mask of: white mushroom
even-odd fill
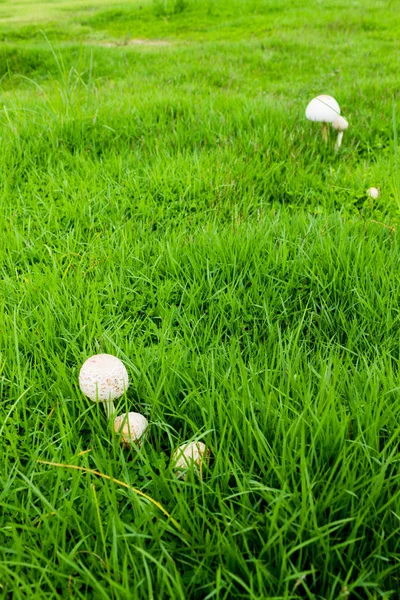
[[[335,99],[328,95],[320,95],[311,100],[306,109],[306,118],[311,121],[322,122],[322,135],[325,142],[326,142],[328,138],[327,123],[332,123],[340,114],[340,109],[339,105]]]
[[[101,354],[90,357],[82,366],[79,375],[79,385],[82,392],[93,401],[98,402],[103,402],[108,417],[115,413],[115,409],[113,400],[119,398],[125,391],[128,387],[129,383],[128,374],[124,365],[117,357],[107,354]]]
[[[338,133],[338,137],[335,146],[336,153],[339,149],[341,145],[343,136],[343,132],[348,128],[348,122],[344,117],[340,116],[333,121],[332,122],[332,126]]]
[[[123,446],[128,447],[135,442],[138,446],[142,446],[143,437],[147,430],[149,425],[147,419],[139,413],[129,412],[117,417],[114,421],[114,431],[120,434],[120,441]]]
[[[202,475],[202,464],[207,461],[210,455],[210,451],[208,450],[203,442],[186,442],[179,447],[174,453],[172,457],[172,461],[174,469],[179,478],[185,478],[187,470],[192,467],[200,467],[200,478]]]
[[[373,199],[377,199],[379,197],[380,193],[379,189],[375,187],[372,187],[367,190],[367,195]]]

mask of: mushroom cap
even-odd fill
[[[129,383],[128,374],[124,364],[117,357],[107,354],[99,354],[91,357],[85,361],[80,370],[79,377],[79,384],[81,391],[93,401],[109,401],[120,397],[128,387]]]
[[[184,471],[193,466],[199,466],[208,459],[210,453],[203,442],[187,442],[183,444],[173,453],[172,460],[175,470],[180,471]]]
[[[348,127],[348,122],[344,117],[340,116],[336,118],[336,119],[332,121],[332,126],[336,131],[341,132],[345,131]]]
[[[340,109],[339,105],[335,99],[328,95],[321,95],[311,100],[306,109],[306,118],[312,121],[323,122],[333,122],[340,114]]]
[[[374,199],[378,198],[380,194],[380,193],[379,189],[375,187],[372,187],[367,190],[367,192],[368,196]]]
[[[142,439],[149,425],[148,421],[141,413],[129,412],[115,418],[114,423],[114,432],[120,434],[120,441],[123,446],[129,447],[132,442],[136,442],[140,446],[142,442]]]

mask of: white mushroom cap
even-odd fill
[[[206,461],[210,453],[203,442],[186,442],[179,447],[174,453],[172,457],[172,460],[175,471],[178,471],[178,476],[183,477],[185,476],[185,471],[189,468],[195,466],[201,466],[204,461]]]
[[[332,126],[336,131],[341,132],[345,131],[348,127],[348,122],[344,117],[340,116],[336,118],[336,119],[332,121]]]
[[[114,431],[120,434],[121,438],[120,439],[122,445],[129,447],[132,442],[136,442],[140,446],[142,442],[142,439],[147,429],[149,424],[146,418],[141,413],[130,412],[117,417],[114,421]]]
[[[79,375],[79,383],[81,391],[93,401],[108,402],[120,397],[128,387],[129,383],[128,374],[124,364],[117,357],[107,354],[101,354],[90,357],[82,366]]]
[[[374,199],[376,199],[378,198],[380,194],[379,189],[375,187],[372,187],[367,190],[367,192],[368,196]]]
[[[312,100],[308,105],[306,109],[306,118],[312,121],[323,122],[333,122],[340,114],[340,109],[339,105],[335,99],[328,95],[320,95]]]

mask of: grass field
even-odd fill
[[[400,172],[398,146],[399,121],[400,13],[397,3],[383,0],[249,0],[19,1],[0,1],[0,212],[0,390],[0,598],[144,599],[397,600],[400,596],[400,345]],[[78,388],[78,371],[86,358],[101,351],[117,355],[127,367],[132,385],[117,403],[119,414],[128,410],[145,413],[151,424],[149,438],[141,449],[122,450],[101,407],[84,397]],[[304,119],[306,103],[321,92],[336,96],[349,123],[340,152],[335,155],[333,130],[325,146],[319,126]],[[192,472],[186,480],[177,479],[170,464],[171,452],[185,440],[203,440],[213,456],[201,479]],[[365,192],[371,186],[380,187],[380,197],[373,201]],[[96,470],[108,479],[75,468]]]

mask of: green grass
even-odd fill
[[[398,40],[400,16],[395,2],[280,2],[276,0],[128,2],[0,2],[1,73],[0,150],[0,390],[0,598],[225,599],[396,600],[400,588],[399,363],[400,313],[400,177],[398,151]],[[115,354],[126,363],[132,385],[118,402],[118,412],[141,411],[151,422],[150,437],[141,450],[123,451],[101,408],[81,395],[77,375],[85,358],[100,351]],[[305,106],[314,95],[326,92],[336,96],[350,124],[338,156],[333,151],[334,135],[325,147],[318,125],[305,121]],[[171,452],[184,441],[202,439],[213,453],[201,481],[192,473],[185,482],[176,478],[170,465]],[[178,528],[153,504],[115,482],[117,478],[156,500],[179,524]],[[47,461],[97,470],[112,480],[39,462]],[[373,202],[365,193],[369,186],[381,187],[381,196]]]

